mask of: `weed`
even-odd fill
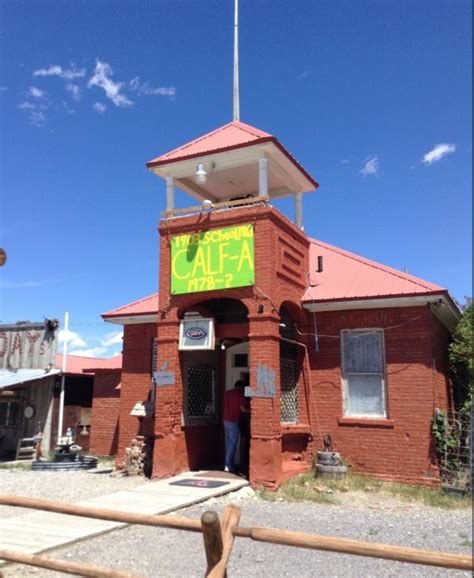
[[[472,543],[472,542],[466,534],[459,534],[459,535],[462,540],[462,541],[460,544],[460,546],[472,549],[473,544]]]
[[[384,482],[378,479],[360,475],[353,474],[342,480],[326,480],[319,478],[315,478],[313,473],[309,472],[286,481],[275,493],[264,489],[259,494],[262,499],[275,501],[281,498],[287,501],[309,501],[330,504],[338,504],[338,495],[342,492],[366,492],[381,495],[390,495],[395,496],[404,501],[418,503],[433,507],[448,509],[466,509],[472,507],[472,498],[467,495],[461,499],[445,494],[441,488],[434,488],[422,486],[414,486]]]

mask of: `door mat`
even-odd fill
[[[202,488],[207,489],[217,488],[223,486],[228,485],[230,482],[219,481],[207,479],[182,479],[174,482],[170,482],[169,485],[181,486],[192,487],[198,487]]]

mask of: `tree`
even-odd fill
[[[473,362],[473,343],[474,321],[473,302],[471,298],[468,298],[463,309],[462,315],[452,337],[452,341],[449,348],[449,363],[455,391],[457,393],[456,398],[458,408],[463,412],[470,412],[472,408],[473,386],[474,379]]]

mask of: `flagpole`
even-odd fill
[[[239,85],[239,73],[238,50],[238,0],[234,0],[234,56],[233,79],[233,121],[240,121],[240,108]]]
[[[58,430],[58,442],[63,433],[64,404],[65,398],[65,379],[67,356],[68,342],[68,338],[69,314],[70,313],[66,312],[64,322],[64,332],[65,338],[63,344],[62,369],[61,382],[61,386],[59,400]]]

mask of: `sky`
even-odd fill
[[[233,0],[0,0],[0,136],[1,244],[9,260],[0,270],[0,323],[70,316],[69,353],[107,357],[121,351],[121,327],[102,322],[100,314],[158,291],[158,222],[165,205],[165,183],[147,170],[144,163],[232,120],[232,68]],[[311,236],[446,287],[459,302],[472,293],[471,251],[472,119],[472,9],[470,0],[240,0],[240,86],[241,120],[276,136],[320,184],[318,191],[304,195],[305,231]],[[277,207],[293,219],[292,201],[278,201]],[[177,195],[178,207],[196,204],[182,192]]]

